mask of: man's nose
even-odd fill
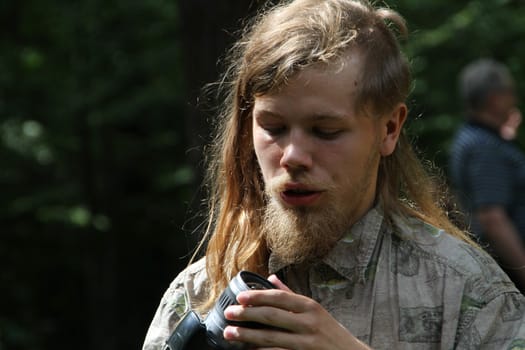
[[[284,168],[288,170],[298,169],[300,168],[307,169],[311,168],[313,164],[312,153],[312,146],[311,146],[307,136],[302,133],[298,132],[291,132],[289,136],[288,143],[284,147],[280,165]]]

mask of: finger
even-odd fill
[[[268,281],[269,281],[275,286],[279,289],[284,290],[290,292],[292,292],[292,290],[287,287],[275,274],[273,274],[268,277]]]
[[[302,339],[295,334],[279,331],[264,329],[253,329],[234,326],[227,326],[224,331],[223,335],[225,340],[248,343],[256,348],[269,349],[282,349],[301,348]]]
[[[237,296],[237,300],[241,305],[262,306],[269,306],[297,313],[305,312],[316,307],[317,303],[311,299],[301,295],[292,292],[279,289],[271,289],[267,290],[256,290],[240,292]]]
[[[262,324],[266,326],[288,331],[300,332],[302,329],[299,314],[294,313],[284,310],[272,307],[264,306],[253,307],[253,306],[232,305],[225,309],[224,314],[225,318],[230,321],[245,322],[254,322]]]

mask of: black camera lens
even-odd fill
[[[249,289],[254,290],[268,289],[264,287],[265,286],[258,282],[249,282],[245,284],[247,285]]]
[[[204,323],[206,327],[206,331],[209,345],[214,349],[223,350],[238,350],[247,349],[247,344],[236,342],[232,342],[226,341],[223,337],[223,331],[227,325],[236,325],[249,328],[262,328],[266,326],[253,322],[237,322],[226,320],[224,316],[224,311],[228,306],[237,304],[236,295],[243,291],[254,290],[275,289],[274,285],[262,277],[254,273],[246,271],[241,271],[231,280],[228,286],[223,292],[208,315]]]

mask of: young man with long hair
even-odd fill
[[[441,189],[420,164],[402,130],[408,114],[405,102],[411,86],[409,67],[397,40],[407,32],[403,18],[391,9],[376,8],[363,0],[299,0],[282,2],[257,16],[231,51],[230,64],[220,85],[227,93],[208,161],[209,225],[202,244],[206,254],[180,273],[165,293],[148,332],[143,349],[160,349],[188,309],[207,314],[232,277],[244,269],[266,276],[278,289],[244,291],[237,296],[238,305],[227,307],[223,316],[230,321],[254,321],[268,326],[261,329],[230,325],[223,330],[225,340],[246,343],[255,348],[304,349],[501,349],[525,344],[524,299],[505,274],[467,235],[448,220]]]

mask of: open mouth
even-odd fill
[[[294,188],[290,188],[281,192],[281,198],[283,202],[290,206],[309,206],[313,205],[317,202],[320,197],[322,192],[308,189]]]
[[[318,192],[315,191],[298,189],[290,189],[283,192],[285,196],[296,197],[309,196]]]

